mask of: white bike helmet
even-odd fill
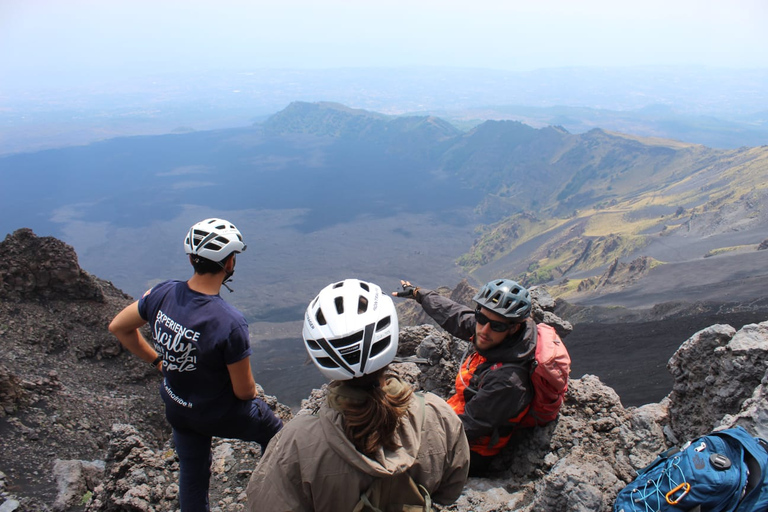
[[[392,300],[377,285],[355,279],[349,279],[326,286],[309,305],[305,314],[302,334],[309,356],[324,376],[332,380],[347,380],[373,373],[391,363],[397,353],[399,330],[397,314]]]
[[[184,241],[185,252],[190,255],[196,255],[215,262],[221,262],[233,252],[242,252],[246,250],[240,231],[231,223],[225,220],[216,218],[210,218],[197,223],[191,227]]]

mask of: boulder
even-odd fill
[[[0,298],[13,299],[55,299],[104,301],[104,294],[98,280],[80,268],[77,256],[72,247],[53,237],[37,237],[30,228],[22,228],[7,236],[0,244],[0,253],[4,255],[0,262]]]
[[[720,424],[724,416],[738,414],[746,400],[751,397],[764,378],[768,369],[768,321],[760,324],[748,324],[738,331],[727,325],[715,325],[696,333],[677,350],[668,363],[668,368],[674,379],[673,389],[669,395],[671,424],[672,431],[678,439],[688,439],[704,435]]]

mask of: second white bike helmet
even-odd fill
[[[309,305],[305,314],[302,334],[307,352],[314,363],[325,377],[332,380],[347,380],[373,373],[391,363],[397,353],[399,330],[397,314],[392,300],[375,284],[355,279],[347,279],[326,286]]]

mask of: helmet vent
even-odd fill
[[[319,309],[316,315],[316,319],[319,325],[326,325],[327,323],[326,319],[325,318],[321,309]]]
[[[391,338],[390,336],[386,336],[386,337],[373,344],[370,355],[369,357],[373,357],[379,354],[385,350],[388,346],[390,342]]]
[[[340,348],[348,346],[357,343],[363,339],[363,331],[359,331],[346,337],[328,340],[331,345],[335,348]]]
[[[342,356],[345,361],[350,365],[356,365],[360,363],[361,350],[356,350],[348,354],[346,354]]]
[[[343,282],[339,282],[333,285],[333,289],[336,289],[343,286],[344,282],[342,281]]]
[[[317,341],[310,339],[305,340],[312,350],[321,350],[321,348]]]
[[[379,321],[376,326],[376,332],[380,331],[385,328],[389,326],[391,322],[391,318],[392,317],[388,316]]]
[[[361,282],[360,281],[360,286],[366,291],[370,291],[370,289],[367,283]]]
[[[337,368],[340,366],[334,362],[331,358],[327,357],[319,357],[315,359],[319,365],[326,368]]]
[[[220,251],[227,244],[227,240],[220,237],[218,237],[206,243],[203,248],[214,251]]]
[[[344,310],[343,297],[336,297],[334,300],[335,305],[337,313],[341,316],[344,312]]]
[[[359,298],[358,303],[358,307],[357,311],[359,315],[366,312],[368,308],[368,299],[361,295]]]

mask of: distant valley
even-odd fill
[[[239,262],[230,300],[247,314],[262,361],[261,371],[283,380],[294,374],[310,375],[301,366],[300,321],[305,304],[328,282],[355,275],[394,290],[401,277],[428,287],[452,286],[465,277],[474,285],[501,274],[531,285],[545,285],[556,295],[578,303],[648,308],[661,301],[730,300],[747,303],[759,297],[768,281],[768,229],[768,146],[727,150],[593,129],[581,134],[555,125],[536,129],[516,121],[487,121],[465,131],[435,116],[391,116],[332,103],[295,102],[262,123],[243,128],[112,139],[94,144],[0,157],[2,174],[0,234],[29,226],[40,236],[53,235],[75,246],[82,267],[135,296],[162,278],[189,276],[180,241],[189,224],[211,215],[229,218],[244,232],[249,248]],[[724,298],[720,292],[736,279],[740,293]]]
[[[4,212],[0,232],[29,226],[42,235],[53,234],[76,246],[84,265],[135,295],[155,279],[187,269],[174,260],[179,248],[169,242],[197,217],[215,214],[233,218],[251,237],[252,256],[274,281],[321,260],[338,268],[317,272],[317,286],[344,267],[398,279],[404,272],[417,281],[406,265],[393,265],[389,253],[420,255],[403,259],[433,269],[438,261],[448,274],[481,283],[494,275],[510,275],[529,285],[558,283],[557,295],[587,298],[599,291],[583,280],[598,276],[616,260],[627,262],[643,255],[652,258],[646,273],[661,264],[727,257],[755,250],[766,237],[766,177],[768,173],[768,146],[725,150],[655,138],[642,138],[597,129],[574,135],[561,127],[533,128],[515,121],[487,121],[465,133],[440,118],[427,116],[395,117],[330,103],[294,103],[254,127],[156,136],[119,138],[89,145],[1,157],[5,185],[0,192]],[[280,320],[303,300],[271,304],[249,296],[257,305],[251,313],[260,320]],[[427,271],[427,279],[439,279],[440,272]],[[275,311],[271,319],[255,311]]]

